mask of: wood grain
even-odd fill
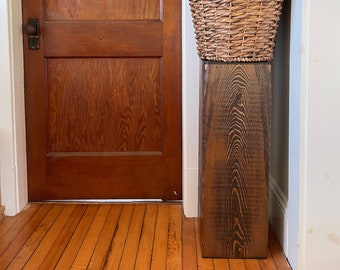
[[[0,247],[12,238],[12,242],[4,248],[4,252],[0,256],[1,269],[55,269],[59,267],[65,269],[151,269],[160,270],[165,269],[186,270],[190,269],[215,270],[257,270],[261,269],[286,270],[290,268],[279,245],[275,244],[277,241],[272,233],[269,234],[269,248],[266,259],[240,259],[202,258],[199,241],[198,218],[192,218],[188,219],[184,217],[182,205],[175,203],[155,203],[143,204],[139,203],[119,204],[50,204],[36,204],[28,211],[15,217],[5,217],[0,224],[0,229],[3,233],[0,239]],[[18,233],[13,236],[12,229]],[[21,230],[17,231],[20,226]]]
[[[203,256],[238,258],[262,258],[266,256],[268,228],[268,214],[267,205],[269,153],[270,109],[271,94],[270,64],[216,64],[205,62],[203,66],[204,80],[201,87],[201,111],[200,156],[201,227],[202,233],[201,241]]]
[[[162,1],[158,0],[136,0],[130,1],[102,0],[98,1],[84,0],[80,1],[74,0],[46,0],[45,4],[46,8],[46,16],[48,20],[121,20],[130,19],[128,20],[141,19],[149,20],[154,19],[160,19],[160,6]]]
[[[142,232],[137,254],[136,261],[134,269],[139,270],[150,269],[153,248],[154,236],[155,232],[154,230],[157,218],[158,205],[154,204],[151,204],[146,206],[145,214],[142,228]]]
[[[70,269],[78,253],[83,242],[94,219],[98,210],[99,206],[95,205],[89,205],[84,214],[72,236],[70,240],[58,262],[55,268],[61,270],[66,269]]]
[[[285,270],[289,269],[285,255],[280,244],[277,239],[276,240],[275,234],[271,228],[270,227],[269,234],[269,238],[268,242],[270,249],[271,257],[272,257],[275,264],[278,269]]]
[[[59,22],[49,21],[44,24],[44,54],[48,57],[140,57],[161,57],[163,54],[162,23],[158,21],[125,21],[99,22],[95,24],[92,22],[67,22],[63,21]],[[72,40],[71,44],[68,40]]]
[[[35,229],[33,225],[34,232],[28,237],[27,241],[19,240],[23,242],[19,252],[17,246],[15,252],[15,258],[13,258],[9,266],[5,269],[12,269],[14,270],[19,269],[23,269],[25,265],[29,259],[32,255],[34,251],[38,246],[41,240],[47,233],[51,227],[54,223],[59,214],[62,209],[61,205],[55,205],[53,211],[51,210],[44,218]],[[27,226],[30,227],[32,226]]]
[[[230,270],[229,265],[229,263],[227,259],[215,258],[214,260],[213,258],[214,270]]]
[[[150,270],[167,270],[167,255],[168,239],[167,234],[168,236],[168,230],[170,207],[167,205],[160,205],[158,209],[156,226],[155,229],[154,247],[158,247],[153,249],[151,265]]]
[[[105,263],[105,269],[113,269],[111,270],[119,269],[120,265],[121,256],[122,256],[130,225],[132,216],[134,210],[134,206],[132,205],[124,205],[117,227],[116,231],[116,235],[112,240],[111,246],[106,258]]]
[[[197,258],[196,245],[200,243],[196,243],[195,224],[195,219],[193,218],[185,218],[183,215],[182,220],[182,229],[183,255],[183,259],[183,269],[197,269]]]
[[[37,206],[34,206],[29,208],[24,211],[20,217],[20,220],[17,220],[11,227],[7,229],[4,225],[4,230],[0,230],[1,241],[0,250],[0,255],[4,253],[10,245],[15,239],[18,234],[22,231],[26,223],[27,223],[32,219],[32,215],[34,212],[34,214],[39,211],[41,207]],[[38,218],[40,216],[38,212],[38,214]]]
[[[201,233],[199,227],[199,222],[200,221],[196,220],[194,226],[195,224],[194,228],[196,237],[196,243],[197,260],[198,270],[214,270],[214,265],[213,258],[209,258],[205,257],[205,259],[202,255],[202,251],[200,241],[200,235]]]
[[[40,207],[33,217],[30,220],[31,226],[25,226],[16,236],[10,244],[6,247],[6,245],[1,245],[0,254],[5,258],[0,261],[0,269],[6,269],[13,259],[17,254],[17,249],[22,249],[24,244],[27,240],[31,238],[32,233],[39,230],[39,225],[43,219],[45,227],[48,227],[50,223],[54,220],[55,216],[60,212],[61,208],[57,206],[50,212],[49,211],[53,207],[50,205],[45,205]],[[47,224],[45,217],[49,212]],[[7,248],[5,250],[2,248]],[[52,215],[52,220],[51,218]]]
[[[71,214],[65,210],[60,216],[51,229],[48,233],[46,238],[52,241],[52,246],[49,246],[43,243],[41,249],[45,246],[45,248],[49,247],[48,253],[45,257],[43,261],[40,266],[42,270],[43,269],[54,268],[57,263],[65,250],[65,245],[69,242],[71,238],[86,210],[88,206],[84,205],[76,205],[75,207],[69,206],[65,208],[72,208]],[[57,234],[57,238],[53,243],[54,237],[53,233]],[[61,223],[65,220],[66,223]]]
[[[110,205],[101,205],[99,208],[97,213],[89,229],[83,242],[74,260],[72,265],[72,269],[87,269],[91,258],[97,243],[107,217],[111,207]]]
[[[133,213],[129,229],[125,243],[124,250],[121,259],[120,265],[120,269],[134,269],[137,254],[142,232],[143,221],[145,214],[145,205],[136,205]]]
[[[44,1],[26,0],[23,4],[23,20],[24,24],[29,18],[38,18],[40,23],[40,50],[29,50],[27,35],[23,35],[25,66],[25,96],[27,147],[28,183],[29,201],[69,199],[114,199],[131,198],[177,200],[182,196],[181,170],[182,162],[181,152],[182,146],[181,133],[181,0],[128,0],[71,1],[59,0],[48,0]]]
[[[170,208],[169,219],[168,236],[167,259],[167,269],[169,270],[173,270],[180,269],[182,266],[182,238],[181,240],[182,235],[181,216],[182,216],[181,209],[179,206],[174,206]]]
[[[258,260],[246,259],[245,258],[244,262],[246,269],[259,270],[261,270],[261,268],[259,264],[259,261]],[[267,260],[269,259],[268,257]]]
[[[107,262],[107,255],[109,254],[112,242],[116,232],[117,232],[117,226],[122,210],[123,206],[118,204],[112,206],[100,236],[94,251],[89,265],[87,269],[91,270],[94,269],[104,269],[104,267]]]
[[[162,150],[161,139],[162,132],[161,108],[160,69],[160,60],[150,58],[136,59],[138,58],[120,59],[93,58],[89,59],[48,59],[49,119],[49,152],[144,152],[148,151],[155,152]],[[94,72],[97,76],[93,77]]]
[[[52,226],[46,235],[39,244],[39,246],[35,249],[33,254],[25,265],[24,269],[39,269],[40,265],[43,263],[44,259],[49,253],[50,248],[53,246],[66,223],[73,212],[75,206],[70,206],[72,207],[64,208],[56,221],[57,222],[54,222]]]
[[[270,253],[270,251],[268,248],[267,253],[267,260],[261,260],[260,259],[259,264],[261,268],[261,269],[266,270],[275,270],[276,268],[276,266],[274,262],[273,258]]]

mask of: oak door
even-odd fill
[[[28,38],[36,35],[25,32],[24,39],[26,116],[29,200],[96,199],[141,198],[181,199],[181,0],[22,0],[23,8],[23,23],[26,28],[29,19],[39,19],[39,41],[33,40],[33,47],[39,43],[39,49],[29,50]]]

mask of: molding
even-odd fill
[[[272,175],[269,175],[269,192],[272,192],[275,197],[277,200],[284,213],[287,214],[288,203],[288,199],[277,183]]]
[[[3,81],[1,81],[1,89],[3,96],[0,101],[1,114],[3,114],[1,144],[4,144],[2,148],[1,165],[1,195],[2,203],[5,208],[5,215],[15,215],[21,211],[27,204],[26,154],[25,135],[24,98],[23,74],[22,35],[21,8],[21,1],[8,1],[1,2],[0,25],[3,35],[3,40],[0,46],[0,55],[3,60],[0,64],[0,69],[3,76]]]
[[[288,226],[289,222],[288,207],[288,199],[277,183],[271,174],[269,177],[269,219],[275,233],[284,250],[285,254],[288,254]]]
[[[183,178],[183,207],[184,215],[187,217],[198,217],[198,168],[184,168],[183,173],[184,177]]]

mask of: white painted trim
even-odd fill
[[[0,127],[0,135],[1,151],[0,155],[1,185],[1,193],[2,203],[5,207],[5,215],[14,215],[21,211],[27,203],[26,155],[25,136],[24,107],[23,70],[22,41],[21,4],[21,1],[13,1],[9,0],[1,2],[0,30],[3,38],[0,45],[0,55],[2,60],[0,64],[1,76],[3,79],[0,83],[0,106],[1,110]]]
[[[182,65],[183,75],[182,82],[183,88],[182,94],[183,114],[182,118],[183,132],[183,204],[184,214],[188,217],[198,217],[198,135],[199,133],[198,128],[199,84],[199,58],[196,49],[196,43],[194,35],[194,30],[190,11],[189,2],[186,0],[182,0],[182,50],[183,54],[182,59]]]
[[[287,256],[293,268],[293,269],[305,270],[305,243],[306,213],[306,163],[307,155],[306,151],[307,147],[307,118],[308,78],[308,60],[309,38],[309,0],[292,0],[291,27],[290,66],[290,85],[289,108],[289,174],[288,211],[289,215],[288,224],[288,249]]]

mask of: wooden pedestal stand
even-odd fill
[[[266,257],[268,236],[268,177],[270,130],[271,86],[271,67],[269,63],[246,63],[242,64],[207,62],[202,62],[202,79],[200,89],[200,209],[201,248],[204,257],[251,258],[261,258]]]

